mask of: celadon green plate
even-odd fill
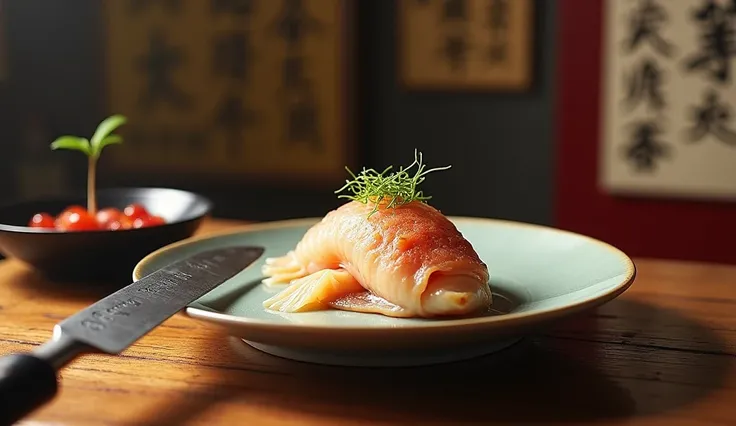
[[[400,319],[383,316],[334,310],[300,313],[274,313],[263,308],[262,302],[276,291],[261,284],[261,268],[267,257],[279,256],[294,248],[309,227],[321,219],[315,218],[262,223],[218,234],[192,238],[161,248],[142,259],[133,271],[133,279],[137,280],[171,263],[204,250],[235,245],[256,245],[265,247],[264,256],[251,266],[188,306],[184,313],[196,320],[220,327],[257,349],[283,358],[325,364],[359,366],[397,366],[422,365],[460,360],[495,352],[512,344],[525,335],[553,321],[600,305],[618,296],[630,286],[635,276],[635,265],[626,254],[606,243],[578,234],[541,226],[491,219],[450,217],[489,268],[491,286],[494,296],[492,309],[476,316],[450,319]]]

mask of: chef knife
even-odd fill
[[[51,400],[58,390],[57,372],[79,355],[96,352],[119,354],[149,332],[192,302],[210,291],[254,263],[264,252],[263,247],[247,246],[236,246],[201,252],[156,271],[93,304],[56,325],[50,340],[29,353],[13,354],[0,358],[0,424],[7,425],[14,423]]]

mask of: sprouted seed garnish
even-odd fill
[[[422,153],[415,150],[415,160],[408,166],[399,168],[397,172],[389,173],[393,166],[389,166],[380,173],[373,169],[364,169],[357,175],[347,167],[345,168],[353,180],[346,180],[346,185],[334,192],[338,194],[345,191],[351,193],[338,195],[338,198],[348,199],[366,204],[370,202],[375,205],[369,216],[373,215],[381,205],[385,204],[385,208],[392,208],[415,201],[425,202],[433,197],[424,194],[423,191],[417,189],[429,173],[449,169],[451,165],[428,169],[422,162]],[[416,166],[416,170],[410,175],[410,170]]]

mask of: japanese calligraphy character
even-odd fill
[[[314,149],[321,150],[321,138],[319,126],[319,112],[315,97],[309,87],[305,88],[290,98],[286,113],[286,140],[291,143],[306,142]]]
[[[244,105],[244,100],[240,97],[232,94],[226,95],[216,108],[215,117],[215,124],[226,132],[227,136],[227,142],[229,154],[236,155],[240,152],[244,131],[254,123],[255,119],[255,113]]]
[[[727,104],[720,102],[719,97],[716,91],[711,90],[704,96],[705,100],[704,104],[692,108],[692,116],[694,123],[689,132],[689,141],[696,142],[701,140],[708,134],[715,136],[719,141],[731,145],[736,145],[736,134],[728,126],[732,114]]]
[[[635,125],[631,135],[632,139],[628,145],[625,152],[625,157],[632,162],[636,170],[640,172],[651,172],[655,170],[657,165],[656,162],[661,157],[665,157],[670,154],[669,147],[655,138],[662,132],[654,121],[643,121]]]
[[[506,58],[507,52],[508,11],[508,0],[490,0],[487,10],[488,14],[487,23],[491,37],[491,41],[488,56],[489,62],[501,62]]]
[[[667,15],[665,10],[654,0],[641,0],[638,9],[633,11],[629,21],[631,36],[627,43],[627,47],[629,51],[633,51],[642,43],[649,41],[651,45],[662,54],[666,56],[670,56],[672,52],[672,47],[671,43],[663,39],[660,33],[661,27],[667,23]]]
[[[653,109],[659,110],[663,108],[665,104],[661,91],[663,80],[662,73],[655,60],[646,58],[636,70],[631,73],[628,82],[627,101],[631,107],[635,107],[638,102],[646,98]]]
[[[213,56],[213,71],[218,74],[225,75],[234,79],[242,80],[246,80],[248,76],[249,67],[252,61],[253,54],[249,41],[248,33],[244,32],[237,32],[221,35],[215,38],[212,52]]]
[[[441,52],[453,71],[457,71],[463,69],[466,62],[468,50],[471,49],[464,34],[452,34],[445,37],[445,41]]]
[[[153,4],[158,3],[163,7],[164,7],[166,11],[176,13],[180,12],[182,8],[182,0],[129,0],[129,9],[130,13],[136,14],[141,12],[146,9]]]
[[[171,152],[177,149],[177,146],[181,141],[177,135],[177,131],[169,126],[165,126],[154,133],[155,135],[156,142],[159,146],[163,152]]]
[[[304,77],[304,58],[301,56],[287,56],[282,63],[282,84],[284,88],[291,89],[296,88],[306,84],[306,80]]]
[[[139,101],[148,109],[158,101],[167,101],[173,106],[179,109],[188,108],[191,103],[190,96],[174,85],[171,73],[181,66],[184,61],[181,49],[168,46],[164,37],[160,31],[153,31],[149,38],[149,53],[140,57],[137,62],[137,68],[146,73],[147,81],[146,89]]]
[[[456,20],[465,21],[468,19],[467,12],[468,7],[466,0],[443,0],[442,17],[442,21],[449,21]]]
[[[283,37],[289,47],[292,47],[299,44],[308,33],[312,32],[317,33],[322,30],[322,24],[310,15],[304,4],[304,0],[282,0],[282,9],[277,21],[271,25],[274,30],[279,36]]]
[[[210,0],[210,6],[213,14],[226,13],[241,17],[251,17],[255,10],[255,0]]]
[[[206,140],[204,132],[196,130],[188,132],[184,135],[184,143],[191,153],[192,152],[199,153],[204,152],[206,144]]]
[[[730,81],[731,75],[731,59],[736,52],[736,46],[734,38],[734,16],[736,12],[736,1],[732,1],[729,7],[717,4],[714,0],[706,1],[702,7],[695,12],[693,16],[695,21],[699,23],[703,32],[700,39],[702,44],[697,51],[686,64],[686,68],[691,71],[705,68],[716,82],[725,83]]]

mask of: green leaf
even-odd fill
[[[91,141],[92,152],[98,155],[101,149],[100,145],[115,129],[127,122],[127,118],[121,115],[117,114],[107,118],[100,123],[90,141]],[[118,143],[122,141],[121,139]]]
[[[87,155],[91,154],[89,141],[85,138],[82,138],[74,136],[61,136],[54,141],[51,145],[51,149],[54,150],[60,149],[75,150],[81,151]]]
[[[95,157],[99,157],[100,153],[102,152],[103,148],[109,145],[122,143],[123,139],[120,135],[114,134],[106,137],[101,141],[97,147],[96,151],[92,152]]]

